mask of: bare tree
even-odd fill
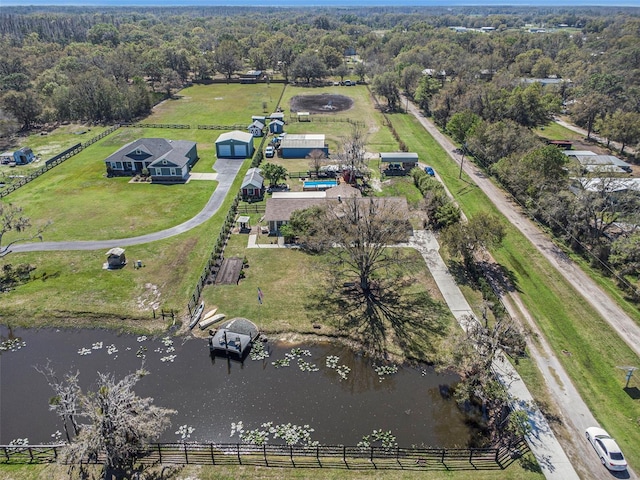
[[[22,215],[23,211],[21,207],[16,206],[11,203],[7,204],[0,202],[0,258],[10,253],[10,247],[17,243],[28,241],[38,238],[42,241],[42,234],[49,224],[49,223],[37,228],[36,232],[29,232],[31,225],[30,218]],[[1,245],[5,234],[14,231],[21,236],[11,240],[5,246]]]
[[[352,124],[351,132],[348,137],[343,138],[341,151],[336,155],[342,166],[347,172],[345,179],[350,183],[355,183],[357,175],[368,176],[369,170],[365,158],[365,147],[366,135],[363,127],[358,124]]]
[[[79,399],[81,392],[78,382],[79,372],[71,373],[66,374],[62,380],[59,379],[49,364],[42,369],[36,367],[37,371],[45,376],[49,385],[55,393],[55,396],[50,399],[49,404],[50,410],[54,411],[60,418],[62,422],[67,442],[71,442],[73,437],[77,436],[80,432],[80,428],[77,422]],[[73,428],[73,432],[69,432],[69,424]]]
[[[455,397],[459,403],[469,405],[478,404],[482,410],[482,415],[491,434],[493,444],[513,444],[514,440],[526,433],[527,422],[523,422],[520,415],[512,413],[509,406],[511,400],[505,388],[493,374],[492,364],[500,353],[504,352],[517,358],[525,353],[525,338],[509,317],[497,319],[493,325],[482,325],[475,317],[468,316],[463,322],[466,330],[458,330],[449,339],[449,347],[440,359],[439,370],[452,370],[461,376],[461,382],[456,386]]]
[[[316,176],[317,176],[321,168],[325,164],[326,156],[324,151],[319,149],[315,149],[308,153],[310,154],[306,157],[310,159],[309,163],[309,167],[311,171],[315,172]]]
[[[308,251],[324,253],[329,260],[323,263],[326,268],[326,286],[318,295],[312,309],[336,324],[339,329],[344,329],[380,355],[387,351],[387,342],[390,337],[408,354],[419,356],[424,355],[423,345],[417,348],[416,338],[427,340],[430,332],[441,332],[442,309],[425,293],[416,293],[412,288],[415,284],[415,274],[419,266],[408,253],[393,246],[407,240],[411,227],[409,223],[405,198],[364,198],[355,196],[330,200],[315,216],[306,218],[312,223],[300,237],[302,246]]]
[[[78,384],[78,374],[68,374],[63,382],[58,381],[50,369],[44,369],[44,374],[55,393],[51,406],[65,421],[69,420],[74,428],[74,437],[61,453],[60,461],[73,465],[80,465],[88,459],[104,458],[104,478],[128,479],[133,474],[138,453],[157,437],[170,425],[169,416],[176,413],[172,410],[155,406],[152,398],[141,398],[135,394],[134,387],[141,378],[148,373],[142,369],[126,376],[118,382],[112,374],[98,373],[96,390],[91,392],[82,392]],[[80,419],[84,419],[86,423],[79,424]]]

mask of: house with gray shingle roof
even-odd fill
[[[191,141],[181,140],[171,140],[160,138],[142,138],[126,145],[105,159],[108,176],[131,176],[142,173],[143,169],[147,169],[153,182],[168,183],[185,182],[188,178],[189,172],[198,159],[196,143]]]
[[[243,180],[241,187],[242,198],[246,200],[251,199],[261,199],[264,193],[264,179],[259,168],[254,167],[248,170]]]

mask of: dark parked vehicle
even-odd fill
[[[429,166],[426,166],[424,170],[427,174],[431,176],[435,176],[435,172],[433,168]]]

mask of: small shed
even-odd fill
[[[298,112],[297,115],[298,121],[301,122],[307,122],[311,121],[310,113],[308,112]]]
[[[254,167],[248,170],[243,180],[241,187],[242,198],[246,200],[251,199],[261,199],[264,193],[264,179],[259,168]]]
[[[0,163],[4,165],[9,165],[13,164],[18,165],[25,165],[30,163],[35,160],[35,156],[32,150],[28,147],[24,147],[20,149],[12,152],[5,152],[0,155]]]
[[[115,247],[111,249],[106,253],[107,259],[107,265],[106,263],[108,269],[116,269],[121,268],[126,265],[125,249],[119,247]]]
[[[239,216],[236,221],[236,223],[238,226],[241,232],[244,231],[249,230],[251,229],[250,222],[250,216],[246,215],[248,216]]]
[[[275,112],[269,115],[269,117],[270,120],[279,120],[283,122],[284,124],[285,120],[285,114],[282,112]]]
[[[263,134],[263,130],[265,126],[262,122],[258,120],[254,120],[252,124],[248,126],[248,130],[250,134],[254,137],[261,137]]]
[[[411,169],[418,165],[418,154],[413,152],[385,152],[380,154],[381,169],[385,175],[396,176],[407,175]]]
[[[218,158],[234,158],[243,159],[252,156],[254,152],[253,135],[250,133],[237,130],[221,134],[216,141],[216,154]]]
[[[280,120],[271,120],[268,126],[270,134],[280,134],[284,132],[284,122]]]

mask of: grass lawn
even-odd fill
[[[30,263],[37,267],[34,280],[0,296],[0,323],[27,326],[71,326],[105,327],[138,331],[158,331],[167,327],[166,323],[153,318],[153,309],[174,309],[181,315],[186,313],[186,305],[194,290],[196,282],[202,272],[232,201],[232,197],[228,197],[217,214],[203,225],[177,236],[161,241],[126,248],[129,263],[125,268],[113,271],[101,270],[105,260],[104,251],[47,252],[15,253],[3,258],[3,263]],[[135,270],[132,263],[139,258],[145,267]],[[232,187],[234,191],[240,187],[242,176],[238,176]]]
[[[276,110],[277,103],[285,84],[213,84],[209,85],[195,85],[180,91],[173,99],[167,100],[156,106],[150,116],[143,123],[165,123],[188,124],[194,127],[198,125],[242,125],[243,132],[251,122],[251,116],[270,114]],[[208,131],[216,139],[219,131]]]
[[[543,127],[534,129],[533,132],[537,135],[541,137],[546,138],[550,140],[578,140],[582,141],[584,137],[581,134],[567,128],[554,122],[551,122]]]
[[[130,177],[107,178],[104,159],[126,144],[142,137],[157,137],[197,142],[199,160],[193,168],[194,172],[214,172],[215,154],[215,141],[221,132],[216,130],[144,129],[123,127],[10,195],[5,200],[21,206],[35,225],[52,221],[43,237],[48,241],[75,240],[103,240],[141,235],[175,226],[196,215],[206,203],[218,183],[211,181],[193,181],[183,185],[156,185],[144,183],[130,183]],[[239,105],[234,100],[234,108],[229,108],[229,103],[216,100],[222,93],[219,85],[191,87],[182,91],[183,99],[165,102],[147,121],[153,123],[180,123],[182,117],[195,108],[193,123],[234,123],[251,117],[245,112],[236,108],[262,109],[260,99],[264,93],[265,85],[232,85],[227,97],[238,94],[242,99]],[[64,128],[45,137],[49,142],[46,149],[58,145],[58,136],[65,140],[69,135]],[[211,115],[204,117],[197,113],[200,107]],[[243,86],[242,96],[237,90]]]
[[[323,295],[326,261],[325,257],[309,255],[297,249],[246,249],[248,236],[243,234],[233,234],[224,252],[228,258],[235,256],[247,259],[246,277],[237,285],[218,285],[204,288],[202,296],[208,306],[215,306],[229,318],[244,317],[255,321],[263,332],[274,334],[321,335],[327,337],[348,338],[350,333],[329,322],[323,312],[318,310],[315,297]],[[454,325],[453,317],[444,306],[444,301],[423,260],[414,249],[406,249],[405,253],[415,259],[410,263],[421,266],[414,272],[415,284],[409,294],[427,291],[435,303],[433,311],[438,312],[438,318],[448,325]],[[439,338],[435,335],[430,338],[414,337],[412,343],[423,345],[424,361],[431,361]],[[391,345],[391,353],[401,358],[405,355],[398,346]],[[257,288],[262,290],[264,297],[262,306],[257,301]]]
[[[437,471],[367,470],[349,470],[337,468],[271,468],[248,466],[175,466],[175,468],[167,468],[162,477],[167,480],[174,480],[190,478],[205,480],[234,480],[275,479],[348,480],[443,480],[447,479],[464,480],[493,480],[497,478],[504,480],[535,480],[544,479],[543,475],[524,468],[517,461],[505,470],[495,471]],[[7,480],[69,480],[68,467],[55,465],[0,465],[0,476]],[[99,468],[89,472],[88,480],[98,478]]]

